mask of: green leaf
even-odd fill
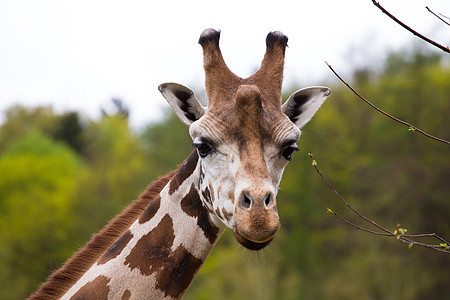
[[[397,237],[398,238],[402,237],[400,236],[406,233],[407,231],[407,229],[406,228],[402,228],[401,225],[402,224],[397,224],[397,228],[395,229],[394,233]]]

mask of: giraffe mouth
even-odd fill
[[[235,228],[233,231],[236,239],[241,245],[250,250],[258,251],[264,248],[268,245],[270,244],[273,239],[273,236],[269,238],[269,239],[262,242],[258,242],[250,240],[241,235],[237,229]]]

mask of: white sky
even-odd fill
[[[182,83],[201,93],[204,79],[201,46],[196,43],[202,30],[209,27],[221,30],[221,47],[225,60],[232,71],[243,78],[251,75],[259,66],[265,51],[265,37],[269,31],[280,30],[289,37],[285,67],[285,87],[323,84],[327,78],[334,78],[323,61],[327,61],[339,72],[344,72],[356,65],[375,65],[381,62],[387,49],[397,49],[412,45],[416,38],[387,17],[368,0],[299,0],[295,1],[271,0],[176,1],[164,0],[157,1],[33,0],[0,0],[0,111],[16,103],[31,106],[52,104],[57,111],[78,110],[93,118],[100,116],[100,107],[108,107],[111,97],[120,97],[130,107],[132,125],[138,128],[159,118],[164,108],[169,106],[156,89],[160,83],[171,81]],[[426,11],[425,6],[446,15],[450,15],[450,0],[380,0],[381,5],[416,30],[445,45],[450,43],[450,28]]]

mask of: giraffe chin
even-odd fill
[[[260,250],[264,248],[272,242],[273,238],[273,236],[269,239],[263,242],[258,242],[252,241],[242,236],[238,231],[239,230],[234,229],[233,231],[236,239],[241,245],[250,250],[256,251]]]

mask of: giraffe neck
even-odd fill
[[[60,299],[177,299],[182,297],[218,240],[225,227],[205,205],[201,198],[199,188],[199,181],[200,169],[198,165],[198,154],[194,151],[172,178],[139,216],[112,245],[107,251],[102,253],[99,257],[90,267],[66,292]]]

